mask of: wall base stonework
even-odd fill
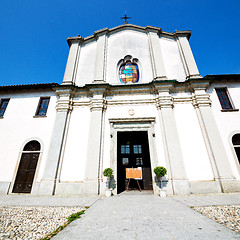
[[[56,184],[56,188],[55,195],[98,195],[98,185],[97,181],[91,181],[93,182],[87,181],[83,182],[60,182]]]
[[[53,195],[54,187],[54,182],[52,181],[41,181],[39,185],[38,191],[33,191],[37,194],[35,195]]]
[[[172,180],[173,192],[174,195],[190,194],[190,186],[188,180]]]
[[[202,194],[217,193],[221,193],[221,186],[219,182],[220,181],[216,181],[212,180],[213,181],[194,181],[190,182],[190,188],[191,194]]]
[[[8,192],[9,187],[11,183],[12,182],[0,182],[0,195],[7,194]]]
[[[240,181],[238,180],[228,179],[230,180],[222,179],[221,181],[223,189],[223,192],[226,193],[236,192],[240,192]]]

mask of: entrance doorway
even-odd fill
[[[131,132],[118,132],[117,135],[117,193],[120,193],[126,190],[128,182],[128,179],[126,179],[126,168],[135,168],[142,167],[142,180],[138,180],[142,190],[153,190],[152,182],[151,165],[150,161],[149,146],[147,131],[133,131]],[[131,180],[129,185],[129,189],[132,190],[139,189],[136,180]]]
[[[22,153],[20,163],[18,169],[16,178],[15,182],[12,193],[30,193],[31,191],[35,173],[39,156],[40,152],[40,143],[37,141],[29,141],[25,146]]]

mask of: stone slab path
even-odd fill
[[[107,198],[102,198],[95,202],[86,212],[81,219],[74,221],[56,236],[52,239],[58,240],[77,239],[89,240],[122,239],[132,240],[141,239],[147,240],[162,239],[166,240],[171,239],[189,240],[196,239],[226,240],[235,239],[240,239],[240,235],[223,226],[201,214],[193,210],[190,206],[220,205],[233,204],[239,204],[240,194],[220,194],[218,195],[186,196],[161,198],[157,196],[149,195],[120,195]]]
[[[0,206],[56,206],[67,206],[71,207],[76,206],[87,206],[89,207],[100,198],[99,196],[85,197],[87,196],[80,197],[82,196],[41,196],[21,195],[0,195]]]

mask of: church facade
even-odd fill
[[[144,27],[129,24],[125,24],[114,28],[96,31],[93,35],[85,38],[79,36],[66,39],[70,48],[64,77],[61,85],[55,83],[8,86],[0,86],[0,194],[67,195],[103,195],[106,187],[106,179],[103,175],[103,170],[109,167],[113,169],[114,175],[112,182],[113,194],[118,194],[126,190],[126,168],[140,168],[142,172],[141,188],[158,194],[159,189],[153,169],[158,166],[164,166],[167,170],[167,174],[164,178],[164,186],[168,195],[179,194],[232,192],[240,191],[240,115],[239,111],[240,103],[240,75],[209,75],[202,77],[199,72],[189,44],[190,31],[176,31],[172,33],[165,32],[160,28],[150,26]],[[136,189],[135,181],[131,181],[130,188]]]

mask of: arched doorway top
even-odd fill
[[[35,140],[31,140],[33,141],[28,142],[24,147],[23,151],[39,151],[41,150],[41,146],[39,142]]]

